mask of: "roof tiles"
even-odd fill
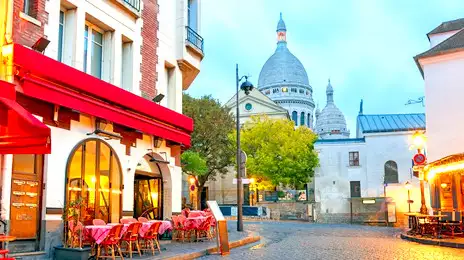
[[[396,114],[374,115],[358,115],[358,123],[363,133],[391,132],[405,131],[424,130],[426,126],[425,115],[426,114],[420,113],[416,114]]]

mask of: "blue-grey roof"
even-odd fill
[[[286,31],[286,27],[284,22],[282,18],[282,13],[280,13],[280,19],[277,26],[277,31],[276,29],[277,33],[279,31]]]
[[[392,132],[404,131],[425,130],[426,126],[426,119],[424,113],[419,113],[415,114],[395,114],[373,115],[358,115],[358,125],[362,133]]]
[[[343,138],[339,139],[319,139],[314,143],[318,144],[333,143],[363,143],[365,142],[365,138]]]

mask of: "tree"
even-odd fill
[[[189,151],[196,153],[206,162],[206,172],[201,172],[191,171],[190,174],[196,176],[197,180],[196,184],[198,188],[198,193],[197,200],[199,201],[201,197],[201,192],[205,184],[209,180],[215,180],[216,176],[227,173],[227,168],[231,163],[231,158],[235,154],[232,143],[230,142],[229,135],[234,130],[234,120],[228,108],[221,106],[221,104],[210,96],[204,96],[200,98],[194,98],[187,94],[183,94],[183,113],[194,120],[194,130],[191,136],[192,141],[192,145]],[[191,154],[184,157],[190,157],[189,160],[196,157],[191,157]]]
[[[318,156],[314,149],[314,143],[318,137],[308,128],[303,126],[295,128],[292,121],[285,119],[270,119],[266,116],[254,117],[243,126],[241,130],[241,147],[247,154],[247,176],[268,181],[275,185],[284,185],[296,188],[308,183],[314,175],[314,170],[318,163]]]

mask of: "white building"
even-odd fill
[[[319,154],[320,164],[315,173],[314,182],[315,200],[319,208],[315,219],[324,222],[349,222],[351,214],[350,202],[352,198],[375,198],[380,199],[385,196],[390,198],[395,202],[397,215],[408,211],[407,194],[405,183],[410,182],[413,187],[411,191],[411,199],[415,201],[411,206],[411,211],[418,211],[420,207],[420,196],[418,179],[412,176],[412,158],[415,152],[410,149],[412,135],[418,130],[425,130],[425,114],[400,114],[366,115],[362,114],[362,104],[357,120],[357,138],[329,139],[321,139],[316,142],[315,147]],[[386,188],[383,183],[387,183]]]
[[[1,219],[7,223],[7,233],[17,237],[18,241],[9,244],[10,252],[34,252],[41,257],[50,257],[54,246],[60,244],[63,231],[62,216],[70,202],[81,197],[85,202],[85,209],[80,214],[82,222],[87,226],[95,217],[108,222],[119,222],[120,218],[144,216],[156,219],[170,218],[173,212],[181,212],[182,174],[180,164],[181,151],[189,146],[194,122],[182,114],[182,90],[187,89],[198,73],[203,55],[203,40],[198,32],[200,25],[200,1],[159,1],[159,6],[153,1],[133,1],[119,0],[103,1],[51,0],[27,1],[11,0],[0,9],[0,19],[7,18],[0,24],[2,60],[7,63],[0,63],[0,114],[8,113],[12,119],[0,124],[1,209]],[[43,42],[50,41],[44,52],[30,49],[39,38]],[[19,130],[25,137],[10,141],[11,133]],[[166,94],[160,105],[151,100],[159,94]],[[23,122],[18,129],[17,122]]]
[[[434,211],[448,215],[447,219],[461,222],[464,211],[464,172],[463,165],[464,159],[463,155],[464,137],[462,130],[464,123],[460,121],[459,111],[461,110],[464,91],[462,87],[464,80],[463,72],[464,68],[464,18],[444,22],[427,34],[430,44],[430,49],[414,57],[418,67],[424,79],[425,91],[425,104],[427,119],[427,164],[424,178],[431,186],[432,207]]]

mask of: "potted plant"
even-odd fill
[[[88,247],[84,248],[83,245],[83,235],[84,228],[82,222],[80,222],[81,217],[80,214],[81,210],[86,207],[85,203],[81,196],[74,200],[70,201],[68,205],[64,207],[62,218],[64,226],[63,245],[55,247],[54,259],[84,260],[89,259],[91,248]]]

